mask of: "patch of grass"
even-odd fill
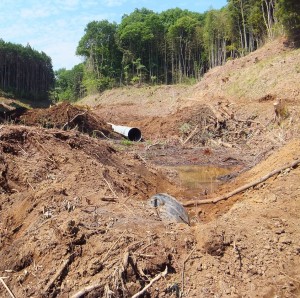
[[[121,145],[126,146],[131,146],[135,144],[131,141],[127,139],[125,139],[121,141]]]
[[[13,99],[14,97],[13,93],[10,92],[6,92],[2,90],[0,90],[0,97],[9,98],[9,99]]]
[[[189,132],[191,129],[191,127],[189,123],[184,123],[180,126],[179,130],[181,134],[185,134]]]

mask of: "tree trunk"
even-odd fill
[[[245,22],[244,13],[243,0],[240,0],[240,6],[241,10],[242,22],[243,29],[244,41],[244,47],[246,50],[247,52],[248,50],[247,36],[246,33],[246,26]]]

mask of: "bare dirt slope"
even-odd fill
[[[300,297],[300,186],[299,95],[300,51],[286,48],[282,40],[278,40],[249,55],[212,70],[195,86],[135,87],[109,91],[82,101],[80,106],[60,105],[44,110],[33,110],[12,119],[19,124],[9,124],[2,119],[0,131],[0,297],[111,297]],[[190,197],[190,190],[180,186],[177,175],[168,165],[196,165],[232,166],[234,170],[215,193],[204,193]],[[154,209],[147,203],[148,197],[159,192],[169,193],[183,203],[198,200],[194,206],[187,208],[192,225],[164,222],[161,216],[162,208]],[[144,142],[133,144],[114,134],[107,122],[140,127],[143,133]],[[250,183],[285,165],[294,163],[294,167],[288,167],[260,183],[215,204],[201,204],[201,199],[214,199]],[[276,119],[273,103],[282,98],[282,112]]]
[[[138,126],[142,131],[145,139],[155,142],[161,139],[184,141],[191,135],[190,141],[195,145],[207,145],[214,146],[213,139],[225,144],[229,141],[232,147],[236,146],[240,147],[244,144],[254,151],[258,148],[257,144],[264,144],[267,149],[280,144],[280,146],[287,140],[297,135],[300,130],[299,116],[300,106],[300,51],[286,47],[283,39],[278,39],[267,44],[260,49],[240,59],[229,61],[225,65],[211,69],[197,85],[189,86],[133,87],[107,91],[100,95],[92,96],[81,101],[81,105],[87,104],[93,107],[93,111],[108,122],[131,126]],[[274,103],[281,101],[289,116],[287,120],[280,123],[282,125],[274,125]]]

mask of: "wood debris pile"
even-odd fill
[[[227,144],[230,142],[245,142],[255,133],[261,133],[261,127],[259,122],[254,120],[257,116],[253,116],[246,119],[238,119],[235,115],[235,113],[231,106],[227,103],[219,102],[216,106],[210,105],[202,105],[192,112],[182,125],[180,129],[183,144],[189,142],[195,145],[209,145],[220,144],[231,147],[233,145]]]

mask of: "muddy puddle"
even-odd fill
[[[227,175],[233,173],[235,169],[232,167],[224,167],[191,165],[185,166],[178,166],[168,167],[168,169],[177,173],[176,178],[177,182],[180,187],[184,188],[184,197],[188,200],[199,197],[199,199],[204,197],[208,194],[215,192],[220,185],[226,181]]]

